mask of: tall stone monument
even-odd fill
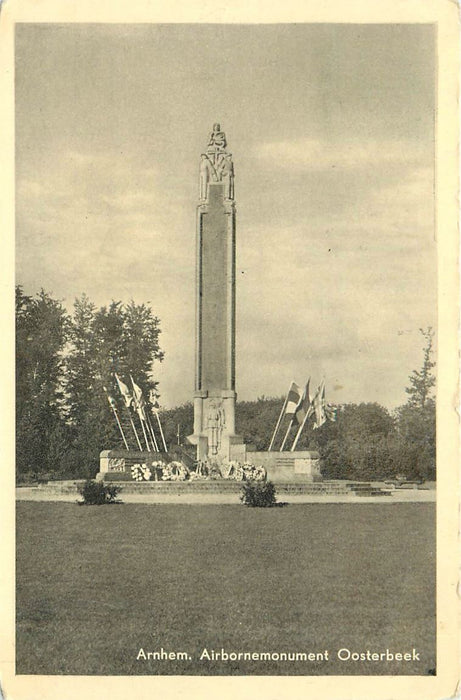
[[[196,241],[196,344],[194,410],[194,432],[188,440],[197,446],[197,459],[220,463],[226,460],[244,458],[245,448],[241,438],[235,434],[235,268],[236,226],[234,192],[234,174],[232,156],[227,150],[226,137],[219,124],[214,124],[207,149],[201,156]]]

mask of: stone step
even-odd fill
[[[122,498],[124,493],[157,493],[167,495],[174,495],[190,493],[202,494],[211,493],[231,493],[240,494],[244,482],[219,480],[184,482],[157,482],[153,481],[143,482],[111,480],[111,484],[119,486]],[[276,493],[281,494],[288,493],[292,494],[339,495],[387,495],[389,494],[369,485],[357,490],[349,488],[345,482],[330,482],[297,483],[289,482],[276,484]],[[84,480],[76,480],[72,481],[54,481],[41,485],[37,488],[48,492],[66,494],[78,493],[78,489],[83,485]]]

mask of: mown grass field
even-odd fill
[[[124,505],[85,507],[64,503],[17,503],[17,674],[129,675],[154,674],[197,675],[358,675],[426,675],[435,669],[435,504],[306,504],[270,509],[248,509],[240,505]],[[329,661],[199,661],[203,649],[239,652],[329,652]],[[356,652],[417,651],[420,661],[339,661],[337,651],[343,647]],[[147,651],[186,652],[189,660],[145,660],[136,658],[141,648]]]

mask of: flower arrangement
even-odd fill
[[[152,462],[150,469],[146,464],[134,464],[131,468],[131,474],[134,481],[150,481],[153,474],[159,477],[162,481],[209,480],[225,479],[239,481],[265,481],[267,476],[264,466],[256,466],[248,462],[241,463],[235,460],[223,464],[221,468],[218,464],[198,460],[195,471],[190,471],[182,462],[174,461],[167,464],[161,460]]]
[[[253,475],[254,480],[259,481],[266,481],[267,477],[267,473],[265,467],[261,465],[254,467],[254,477]]]
[[[145,463],[141,464],[137,463],[131,467],[131,472],[132,478],[136,481],[147,481],[151,479],[151,471]]]
[[[241,463],[235,460],[230,462],[222,468],[226,470],[223,474],[223,478],[238,481],[264,481],[266,478],[266,469],[262,466],[256,466],[249,462]]]
[[[189,471],[185,465],[181,462],[177,461],[173,461],[168,465],[172,472],[172,476],[171,480],[182,481],[187,479]]]
[[[222,465],[222,474],[223,478],[228,479],[235,479],[235,475],[239,467],[239,462],[235,460],[230,461]]]
[[[208,475],[208,479],[214,480],[223,478],[222,475],[221,471],[218,465],[216,464],[211,464],[209,467]]]
[[[197,461],[196,472],[198,476],[199,474],[200,478],[207,478],[209,471],[209,467],[207,462],[202,460]]]
[[[251,481],[264,481],[266,478],[266,469],[262,466],[255,466],[249,462],[245,462],[242,466],[243,471],[244,475],[244,480]]]
[[[189,480],[203,480],[208,478],[209,472],[209,467],[207,462],[203,460],[198,460],[195,464],[195,470],[189,472]]]
[[[189,471],[186,466],[182,463],[177,461],[173,461],[168,464],[164,465],[163,464],[161,480],[166,481],[183,481],[187,479],[189,475]]]

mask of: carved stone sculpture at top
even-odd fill
[[[207,151],[213,153],[216,149],[221,150],[225,150],[227,143],[225,133],[221,131],[220,124],[217,123],[213,125],[213,132],[211,133]]]
[[[200,200],[204,202],[208,200],[208,187],[210,182],[224,184],[224,199],[229,200],[234,200],[234,177],[232,155],[226,151],[227,143],[225,133],[221,131],[220,124],[214,124],[209,143],[205,153],[201,155],[200,172]]]

